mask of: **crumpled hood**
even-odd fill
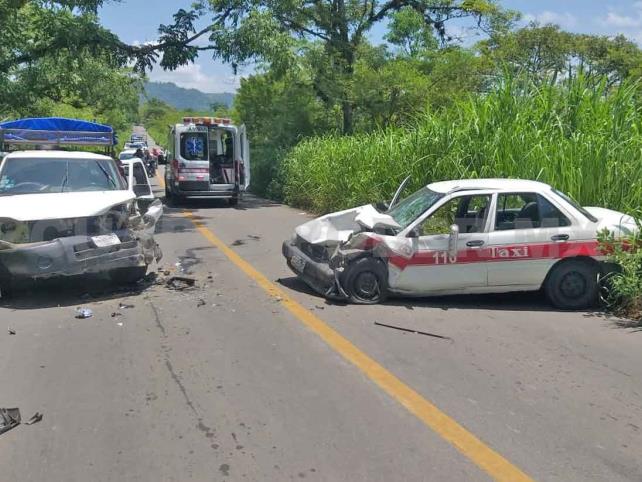
[[[0,196],[0,218],[8,218],[17,221],[33,221],[59,219],[81,218],[105,214],[113,207],[134,200],[135,196],[131,191],[125,190],[113,191],[74,192],[58,193],[30,194],[8,196]]]
[[[392,228],[399,229],[400,227],[396,221],[389,215],[380,213],[371,205],[365,205],[359,207],[329,214],[315,219],[297,227],[295,230],[296,234],[308,242],[314,244],[336,244],[347,241],[351,234],[365,230],[371,230],[377,227],[382,228]]]
[[[598,219],[598,224],[597,231],[602,231],[603,229],[607,229],[616,235],[628,235],[638,230],[636,220],[632,217],[623,213],[604,208],[594,207],[586,207],[585,209]]]

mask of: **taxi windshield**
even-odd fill
[[[398,203],[391,209],[387,213],[404,229],[408,226],[419,216],[444,196],[444,194],[435,192],[425,187],[407,197]]]

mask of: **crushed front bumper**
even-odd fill
[[[97,247],[90,236],[75,236],[56,239],[52,241],[25,246],[0,250],[0,282],[44,279],[62,276],[72,276],[86,274],[106,273],[113,269],[133,267],[143,267],[149,264],[160,252],[155,242],[145,239],[141,240],[133,236],[128,232],[117,232],[121,244],[105,247]]]
[[[282,246],[282,252],[290,269],[302,279],[307,284],[318,293],[329,298],[342,298],[336,294],[337,282],[335,272],[327,263],[315,261],[298,247],[290,240],[286,240]]]

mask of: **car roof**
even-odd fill
[[[550,190],[551,186],[542,182],[518,179],[467,179],[465,180],[459,180],[443,181],[432,183],[427,186],[430,190],[441,193],[448,193],[453,191],[468,190],[485,190],[508,191],[539,191]]]
[[[60,159],[73,159],[84,160],[88,159],[107,160],[112,160],[112,158],[108,156],[84,151],[70,151],[48,150],[29,150],[27,151],[18,151],[9,153],[5,158],[17,159],[24,158]]]

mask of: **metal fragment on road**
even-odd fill
[[[16,331],[11,328],[8,328],[8,331],[9,335],[16,335]]]
[[[37,412],[26,422],[23,423],[26,425],[32,425],[41,421],[42,421],[43,417],[43,416],[41,413]]]
[[[75,318],[78,319],[85,319],[93,317],[93,313],[92,309],[79,307],[80,308],[76,308],[76,313]]]
[[[416,334],[447,340],[453,341],[453,339],[447,336],[430,333],[411,329],[377,322],[374,322],[375,325],[389,328],[405,332]]]
[[[131,309],[135,307],[135,305],[131,304],[126,304],[121,302],[120,304],[119,302],[119,309]]]
[[[18,408],[0,408],[0,435],[16,427],[21,423],[21,419],[20,412]]]
[[[173,276],[166,281],[167,288],[172,290],[181,291],[191,288],[195,286],[196,280],[192,278],[180,276]]]

